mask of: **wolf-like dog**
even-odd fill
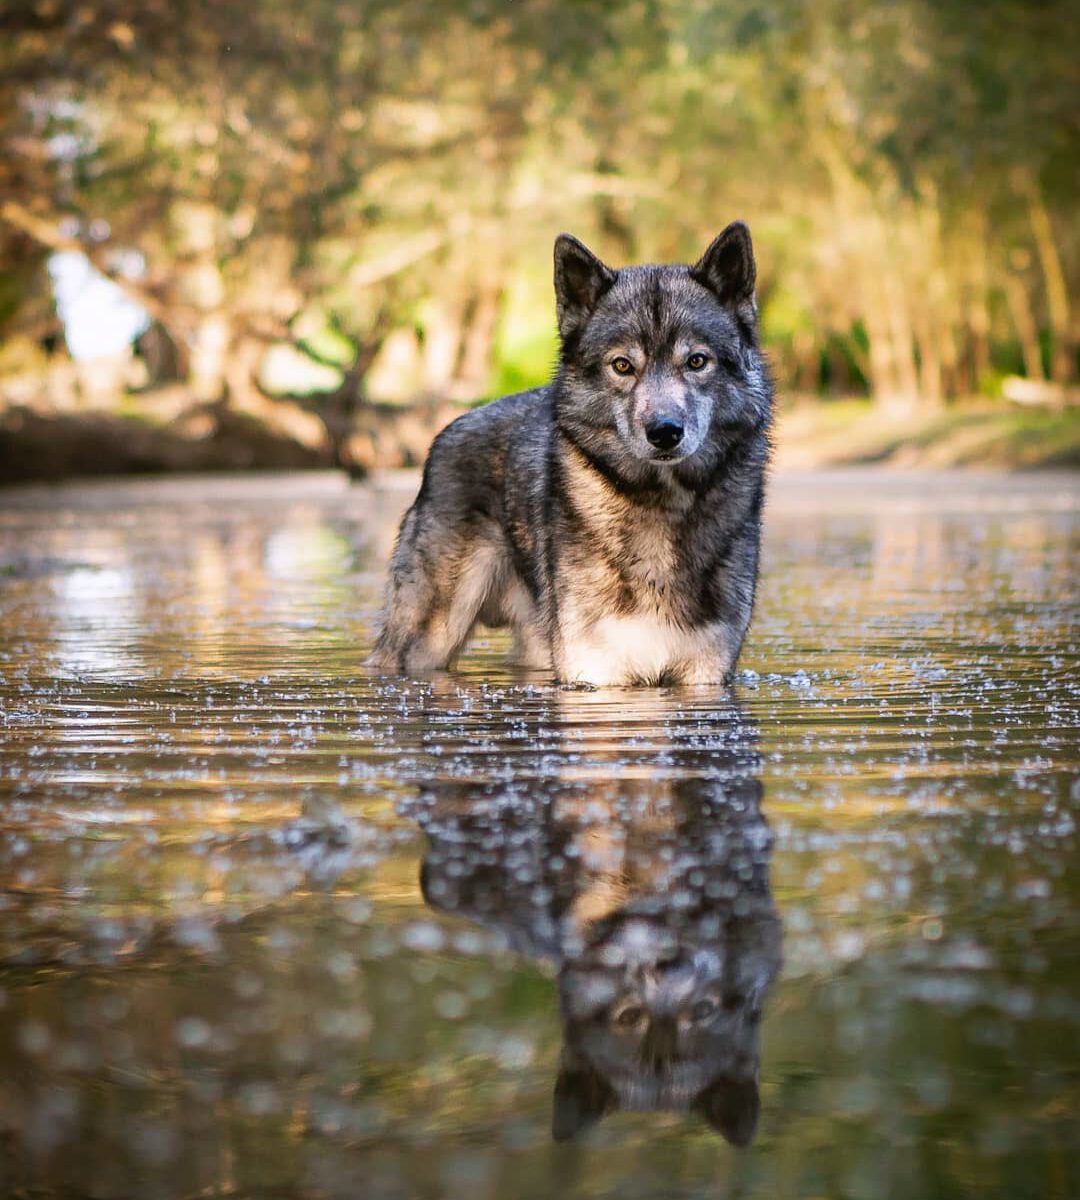
[[[561,355],[552,381],[544,387],[502,398],[454,420],[432,444],[417,498],[403,520],[392,562],[383,623],[370,664],[389,672],[411,674],[447,668],[477,623],[511,627],[523,663],[552,671],[560,682],[596,684],[722,683],[735,666],[750,620],[756,585],[772,405],[770,383],[757,338],[754,258],[748,228],[735,221],[716,238],[696,264],[609,268],[570,234],[556,239],[554,280]]]

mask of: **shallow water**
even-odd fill
[[[394,527],[415,479],[351,489],[335,476],[154,481],[0,491],[0,1193],[14,1196],[581,1197],[1070,1197],[1080,1194],[1080,936],[1077,594],[1080,488],[1078,478],[849,474],[778,477],[771,492],[760,602],[732,696],[703,689],[564,691],[507,667],[502,635],[483,637],[452,677],[430,682],[379,680],[362,669]]]

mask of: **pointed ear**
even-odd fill
[[[574,237],[564,233],[557,237],[554,248],[554,282],[559,333],[563,341],[582,327],[600,299],[615,281],[616,274]]]
[[[734,1146],[744,1147],[750,1144],[756,1130],[760,1106],[758,1086],[755,1080],[722,1077],[715,1080],[698,1095],[693,1106],[704,1118],[708,1124]]]
[[[691,276],[712,291],[724,305],[733,308],[749,306],[752,316],[755,301],[754,296],[756,270],[750,233],[745,223],[737,221],[730,224],[711,244],[700,259],[691,269]]]
[[[587,1061],[577,1056],[569,1056],[564,1052],[554,1091],[552,1133],[555,1141],[567,1141],[593,1125],[618,1105],[612,1088]]]

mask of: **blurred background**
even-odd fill
[[[611,262],[692,260],[731,218],[748,220],[756,241],[763,331],[782,399],[780,465],[857,462],[1025,466],[1080,464],[1078,401],[1080,98],[1074,2],[775,0],[516,0],[250,0],[15,0],[0,6],[0,480],[133,470],[340,465],[356,472],[421,462],[432,433],[466,405],[544,381],[556,357],[550,243],[567,228]]]

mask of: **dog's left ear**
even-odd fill
[[[754,1079],[721,1077],[715,1080],[697,1096],[692,1106],[714,1130],[718,1132],[732,1145],[742,1148],[750,1144],[756,1130],[760,1105],[758,1085]]]
[[[755,310],[755,291],[756,269],[749,229],[745,223],[737,221],[730,224],[714,240],[690,272],[692,277],[710,289],[726,307],[744,311],[743,315],[753,317]]]
[[[563,233],[556,240],[554,248],[554,282],[559,333],[563,341],[583,327],[599,300],[615,281],[616,273],[599,259],[582,243],[571,235]]]

